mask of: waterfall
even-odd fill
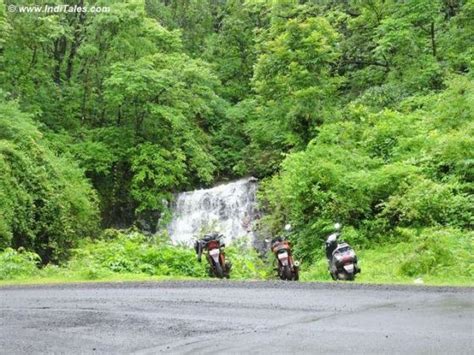
[[[246,178],[232,182],[219,185],[212,188],[179,193],[172,207],[172,220],[168,227],[169,234],[173,243],[178,244],[183,243],[189,245],[203,232],[218,231],[224,235],[226,244],[236,238],[247,237],[252,241],[255,237],[253,227],[258,215],[256,200],[257,178]]]

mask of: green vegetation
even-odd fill
[[[15,104],[0,101],[0,172],[0,243],[0,248],[13,247],[23,247],[37,252],[45,263],[50,261],[56,262],[68,256],[70,248],[74,246],[77,239],[95,232],[98,224],[96,194],[75,162],[67,155],[57,157],[48,146],[49,142],[45,139],[29,116],[20,112]]]
[[[408,229],[398,229],[398,243],[388,243],[369,249],[362,249],[357,253],[362,271],[357,277],[357,282],[370,283],[412,283],[417,282],[433,285],[472,285],[474,273],[474,264],[472,258],[472,241],[474,234],[462,232],[458,230],[433,228],[424,230],[420,234]],[[327,261],[321,256],[318,261],[308,267],[304,267],[301,277],[302,281],[319,280],[332,280],[327,270]]]
[[[123,276],[129,279],[178,278],[201,278],[208,277],[208,266],[205,260],[199,263],[193,250],[187,247],[171,246],[165,238],[151,238],[137,232],[125,233],[109,229],[103,232],[100,238],[94,240],[83,239],[78,247],[72,251],[72,256],[68,262],[60,267],[50,264],[40,269],[38,267],[41,261],[40,257],[36,254],[22,249],[18,251],[8,248],[0,254],[0,281],[19,280],[26,280],[53,281],[118,280]],[[227,256],[232,262],[232,279],[263,279],[266,275],[266,269],[256,252],[248,247],[243,240],[225,249]]]
[[[303,279],[327,279],[321,247],[335,220],[344,224],[343,236],[358,250],[363,270],[359,281],[408,281],[420,277],[429,282],[455,282],[472,284],[474,121],[474,25],[474,2],[470,0],[349,1],[289,0],[236,0],[84,1],[86,5],[110,6],[110,12],[97,14],[80,12],[40,13],[6,12],[6,6],[33,3],[27,0],[0,0],[0,278],[9,280],[23,277],[93,279],[131,275],[142,277],[202,277],[206,272],[188,249],[170,246],[163,238],[103,230],[134,227],[153,236],[157,219],[165,215],[174,192],[206,186],[243,176],[254,175],[262,180],[259,196],[264,217],[260,223],[262,231],[278,234],[286,222],[295,226],[291,236],[296,256],[304,262]],[[235,264],[235,278],[263,278],[270,272],[253,251],[240,252],[237,245],[227,249]],[[52,0],[48,4],[64,4],[59,0]]]
[[[472,220],[472,160],[469,156],[472,152],[474,128],[472,120],[456,119],[465,115],[473,118],[474,85],[461,77],[448,83],[448,88],[442,93],[416,99],[416,104],[423,107],[406,113],[387,109],[374,113],[361,106],[347,108],[346,119],[323,125],[317,138],[312,141],[304,151],[288,155],[283,162],[280,173],[265,183],[262,193],[262,198],[273,213],[265,218],[278,227],[286,218],[290,220],[298,232],[294,237],[300,255],[308,259],[328,234],[328,229],[336,219],[348,227],[344,232],[346,239],[359,248],[399,240],[396,229],[400,227],[421,231],[426,228],[449,226],[468,230]],[[456,107],[446,112],[446,102],[456,103]],[[402,106],[413,104],[403,101]]]

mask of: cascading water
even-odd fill
[[[247,237],[252,241],[255,237],[253,227],[258,215],[256,200],[257,178],[246,178],[207,189],[203,189],[179,193],[172,207],[172,220],[167,229],[173,243],[190,245],[196,237],[198,237],[204,232],[217,231],[223,234],[227,243],[231,242],[234,238]]]

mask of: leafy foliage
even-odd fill
[[[106,278],[110,279],[117,275],[131,275],[147,277],[179,277],[208,278],[208,265],[204,259],[202,263],[198,263],[194,249],[182,246],[173,246],[163,237],[151,238],[137,232],[123,232],[111,229],[106,229],[98,240],[83,239],[74,250],[71,259],[60,267],[49,264],[41,269],[37,268],[40,258],[36,253],[28,252],[24,250],[18,251],[8,248],[0,253],[0,280],[15,280],[34,277],[49,279],[72,280],[93,280]],[[226,257],[233,263],[231,275],[231,279],[257,279],[266,277],[264,264],[255,251],[247,246],[247,242],[243,240],[226,249]]]
[[[218,82],[205,62],[191,58],[183,52],[183,45],[177,31],[169,31],[145,15],[144,3],[137,1],[127,3],[113,3],[111,13],[93,14],[70,14],[25,16],[11,13],[8,19],[14,31],[5,44],[5,67],[12,67],[6,73],[6,90],[11,98],[19,97],[21,106],[32,113],[54,133],[51,137],[58,138],[58,134],[73,139],[66,139],[57,149],[74,155],[100,194],[103,225],[128,225],[145,213],[161,209],[161,197],[174,191],[197,184],[211,183],[215,170],[215,160],[211,153],[209,133],[222,114],[223,101],[214,93]],[[149,155],[150,147],[158,149],[163,157],[172,156],[182,162],[181,175],[174,183],[165,185],[158,203],[143,199],[156,192],[156,188],[148,190],[152,183],[144,181],[144,172],[137,164]],[[36,35],[26,41],[21,39],[22,33],[30,31]],[[159,166],[150,169],[162,172]],[[20,52],[22,60],[16,60]]]
[[[408,229],[397,229],[399,243],[380,245],[375,248],[357,251],[362,273],[357,276],[358,281],[362,282],[407,283],[413,283],[417,278],[428,284],[459,284],[471,285],[474,271],[472,265],[472,233],[449,228],[441,228],[437,227],[418,230]],[[322,258],[308,267],[307,264],[301,275],[302,280],[330,280],[326,260]]]
[[[17,279],[24,277],[29,277],[37,275],[39,271],[37,265],[40,261],[40,257],[36,253],[24,251],[17,251],[11,248],[7,248],[0,253],[0,280],[4,280]]]
[[[356,238],[357,245],[365,246],[382,241],[397,227],[453,226],[467,229],[472,222],[472,180],[465,178],[464,172],[451,168],[459,164],[463,166],[471,164],[473,140],[471,135],[473,116],[457,125],[452,122],[444,128],[440,121],[447,114],[439,104],[441,96],[445,100],[455,100],[459,96],[458,85],[463,82],[462,95],[470,96],[474,87],[471,82],[458,79],[453,81],[445,93],[430,97],[423,109],[408,113],[385,110],[374,114],[358,107],[356,112],[347,111],[350,118],[360,120],[358,125],[343,121],[323,125],[319,135],[310,143],[305,151],[288,155],[282,164],[282,171],[264,184],[261,196],[267,207],[272,213],[265,218],[278,229],[286,220],[292,221],[299,232],[296,242],[300,254],[311,259],[312,253],[328,233],[326,228],[336,221],[354,227],[360,237]],[[440,171],[438,149],[448,149],[452,155],[443,159],[445,166]],[[456,109],[470,116],[470,104],[462,99]],[[434,142],[449,140],[451,136],[463,137],[451,146],[447,144],[442,147]]]
[[[68,254],[68,250],[76,244],[77,239],[96,232],[98,217],[96,205],[96,196],[89,183],[84,179],[82,171],[67,157],[57,157],[48,147],[47,143],[29,116],[19,111],[14,103],[0,102],[0,168],[2,172],[0,176],[0,244],[2,248],[10,246],[27,248],[36,251],[41,257],[43,262],[63,260]]]
[[[109,231],[104,239],[83,243],[81,247],[76,250],[69,266],[70,270],[77,270],[88,278],[95,278],[112,273],[125,273],[155,275],[176,276],[201,277],[206,275],[204,267],[196,261],[193,250],[188,248],[174,247],[162,241],[149,241],[142,235],[137,233],[125,234]]]
[[[24,247],[38,253],[44,262],[65,260],[80,239],[93,234],[99,218],[103,227],[140,227],[154,234],[157,219],[168,214],[166,208],[176,192],[250,174],[263,178],[260,199],[265,216],[260,225],[276,234],[287,221],[296,226],[292,237],[298,257],[311,262],[321,255],[320,245],[335,219],[345,223],[344,235],[359,248],[404,241],[398,230],[425,231],[448,228],[450,236],[472,228],[473,140],[473,27],[474,3],[470,0],[433,0],[311,1],[177,0],[109,2],[91,0],[87,3],[110,5],[110,13],[8,13],[0,0],[0,174],[0,249]],[[434,262],[430,267],[408,264],[405,269],[432,273],[441,262],[427,232],[420,232]],[[131,255],[146,253],[137,246],[148,245],[146,240],[129,240],[121,238],[117,243],[132,248]],[[143,262],[125,253],[124,272],[145,272],[135,267]],[[242,261],[242,275],[259,276],[259,272]],[[98,278],[101,272],[116,272],[102,263],[90,275]],[[440,237],[440,245],[450,245],[452,237]],[[106,255],[105,241],[97,244]],[[423,243],[414,237],[410,243]]]

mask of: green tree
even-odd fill
[[[407,99],[402,107],[424,103],[422,107],[407,113],[388,110],[372,113],[368,110],[355,106],[347,109],[345,121],[323,124],[319,134],[304,151],[287,155],[281,166],[281,172],[264,183],[261,195],[263,206],[268,212],[264,223],[276,232],[285,223],[291,222],[298,232],[294,235],[297,252],[305,258],[312,258],[335,220],[353,228],[349,238],[360,246],[382,242],[397,234],[397,227],[420,228],[447,226],[467,229],[472,222],[472,159],[472,120],[474,116],[471,107],[473,85],[471,80],[461,77],[448,82],[448,89],[442,93]]]
[[[137,216],[134,209],[145,205],[136,200],[136,186],[132,189],[132,181],[136,180],[132,166],[141,153],[137,146],[150,144],[160,151],[183,152],[187,179],[180,179],[181,184],[173,185],[173,189],[182,189],[199,184],[206,184],[212,181],[215,169],[215,160],[211,153],[211,133],[224,116],[224,103],[215,93],[219,84],[208,65],[200,60],[191,58],[185,54],[179,31],[170,31],[146,16],[144,3],[140,0],[121,3],[112,3],[110,13],[94,14],[45,14],[40,13],[29,16],[17,13],[10,14],[7,22],[13,30],[6,43],[6,66],[12,68],[7,72],[6,87],[9,97],[16,98],[24,109],[35,114],[35,118],[43,123],[57,150],[74,155],[100,194],[103,225],[130,225]],[[140,187],[150,186],[150,192],[157,189],[145,183]],[[34,37],[24,35],[29,32],[34,33]],[[170,187],[162,193],[171,193]]]
[[[15,248],[22,247],[35,251],[40,255],[44,263],[51,261],[63,261],[68,255],[69,249],[75,245],[79,239],[94,233],[98,225],[98,212],[96,204],[96,195],[80,169],[69,157],[59,157],[48,147],[48,143],[43,137],[29,115],[21,113],[15,103],[1,102],[0,107],[0,188],[0,249],[11,246]]]
[[[332,67],[339,55],[337,44],[338,36],[326,19],[319,17],[310,17],[299,8],[295,8],[294,12],[302,11],[302,15],[283,19],[278,14],[269,29],[261,33],[258,42],[258,57],[255,67],[253,82],[257,103],[255,120],[249,120],[247,128],[252,140],[251,155],[255,157],[254,168],[261,173],[273,172],[281,158],[281,154],[290,150],[303,148],[316,133],[318,128],[333,110],[335,94],[340,83],[338,76],[332,73]]]

